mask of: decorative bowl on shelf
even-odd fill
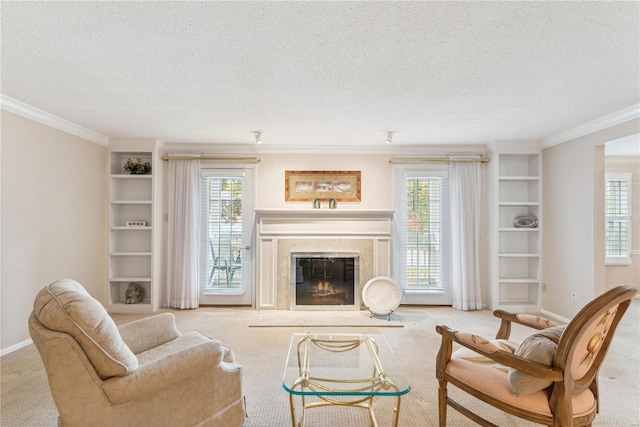
[[[538,219],[533,215],[519,215],[513,218],[513,223],[514,227],[519,228],[536,228],[538,225]]]
[[[130,157],[123,166],[123,171],[132,174],[147,174],[151,172],[151,165],[149,161],[143,161],[140,157],[133,160]]]

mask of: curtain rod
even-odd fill
[[[165,161],[172,160],[191,160],[195,159],[210,160],[244,162],[251,162],[258,163],[262,160],[258,157],[248,157],[226,156],[219,156],[203,154],[165,154],[160,158]]]
[[[489,161],[489,159],[484,157],[450,157],[392,157],[389,161],[389,163],[411,163],[434,162],[479,162],[484,163]]]

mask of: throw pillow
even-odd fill
[[[565,329],[566,325],[562,325],[544,329],[527,337],[518,348],[514,354],[525,358],[532,361],[551,366],[557,347],[560,337]],[[508,375],[509,383],[513,392],[516,397],[522,397],[544,389],[550,386],[553,382],[520,371],[513,368],[509,368]]]

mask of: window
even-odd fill
[[[630,214],[631,208],[631,173],[607,173],[605,179],[605,240],[606,264],[620,264],[625,265],[631,262],[630,256],[631,218]]]
[[[394,195],[394,203],[396,210],[394,225],[394,276],[404,288],[403,304],[443,304],[450,303],[450,295],[448,283],[449,253],[449,213],[447,167],[432,166],[419,169],[408,167],[396,166],[394,170],[394,188],[398,190]]]
[[[242,276],[240,269],[241,262],[240,257],[243,244],[242,228],[242,177],[227,177],[204,175],[203,180],[203,188],[205,215],[205,226],[206,252],[205,272],[202,276],[205,281],[204,288],[240,288]]]
[[[405,274],[407,288],[442,288],[442,225],[443,195],[444,177],[408,177],[406,181],[407,204],[406,209],[405,250]]]
[[[202,195],[203,199],[201,217],[201,260],[202,272],[200,305],[253,305],[252,240],[252,232],[255,219],[253,207],[253,184],[254,169],[250,166],[231,167],[206,165],[202,169]]]

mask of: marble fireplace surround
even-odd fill
[[[257,223],[257,282],[256,309],[265,309],[290,310],[291,277],[291,252],[344,252],[357,253],[359,257],[359,293],[369,279],[380,275],[389,276],[391,271],[391,222],[394,211],[389,210],[269,209],[257,209],[256,213]]]

